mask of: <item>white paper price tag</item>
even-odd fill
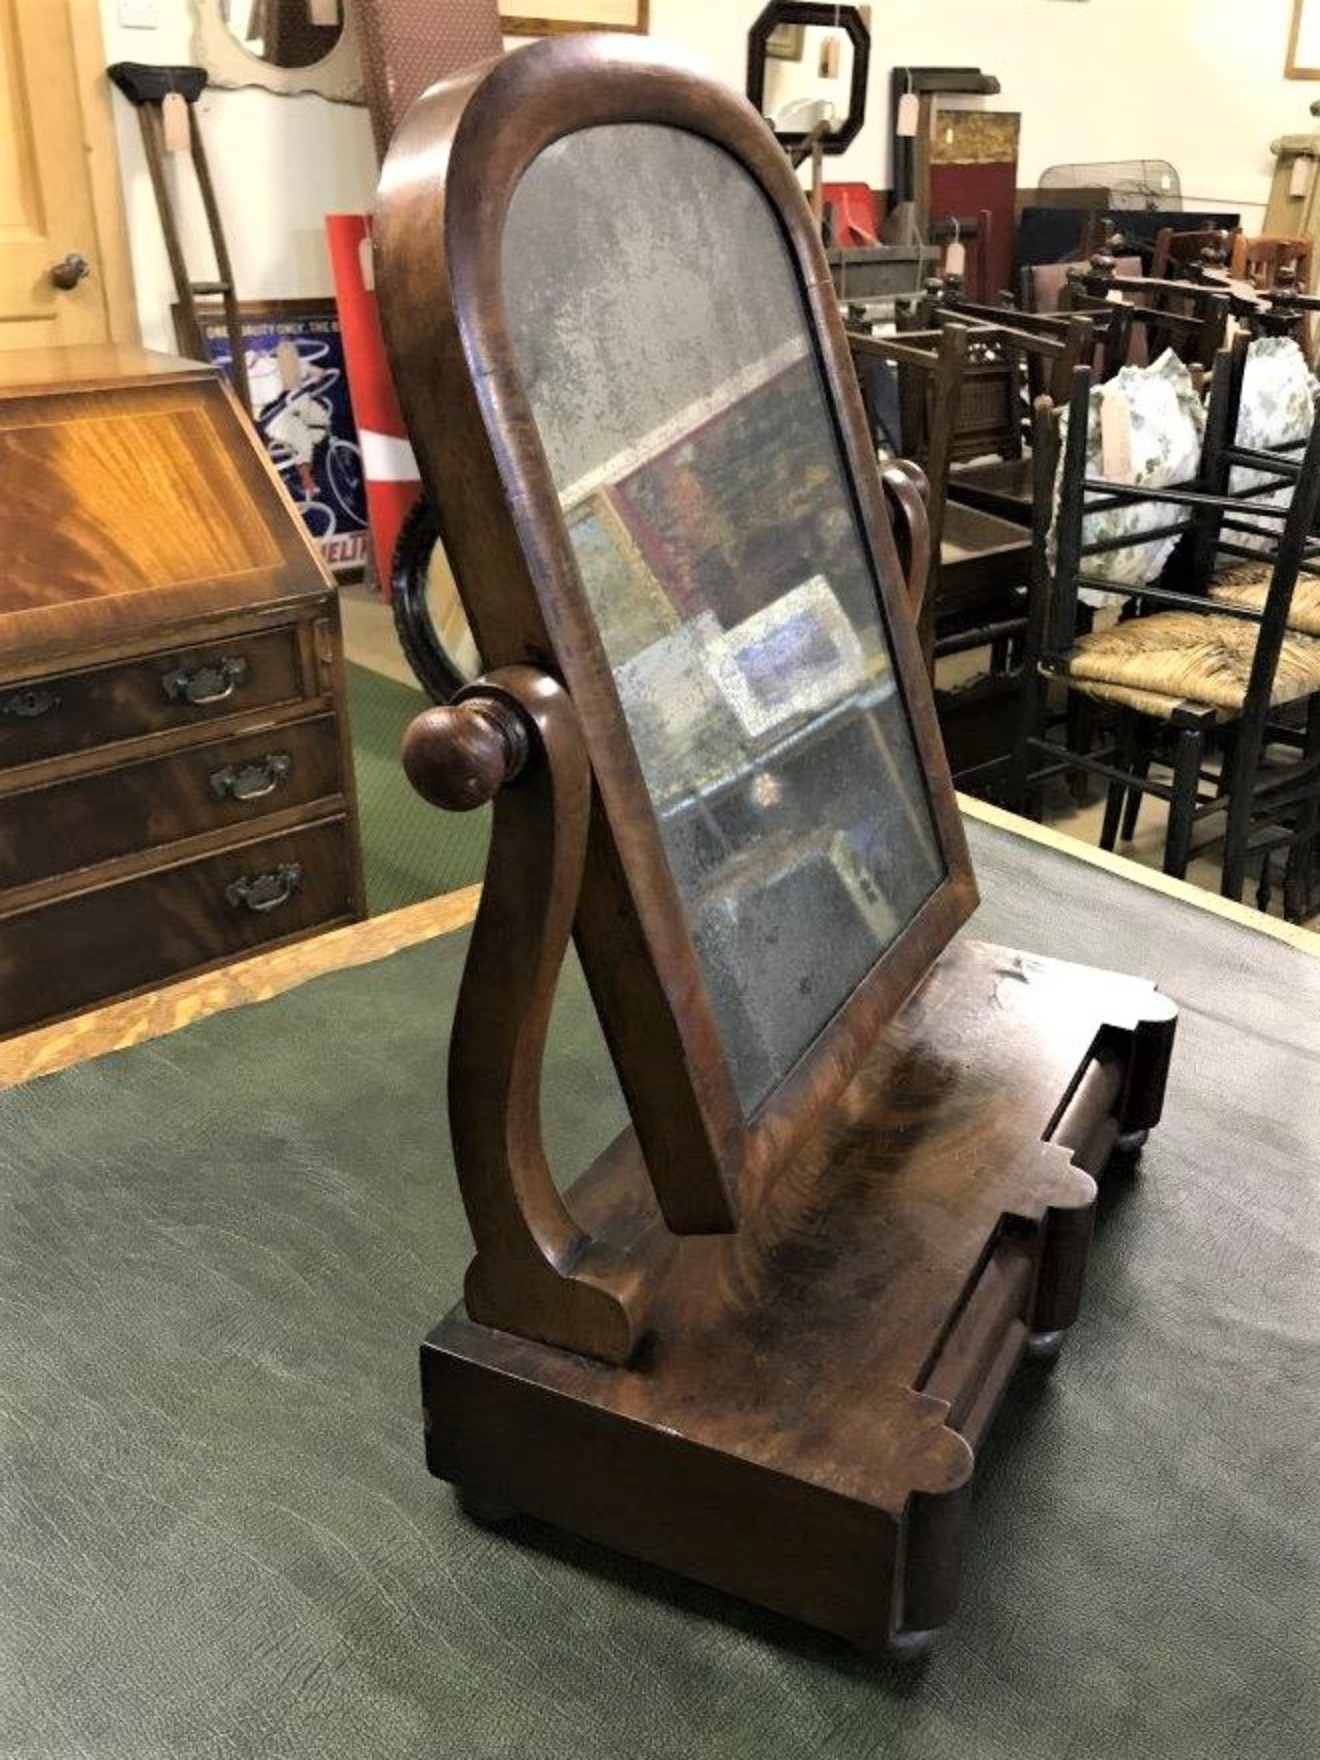
[[[187,102],[179,92],[168,92],[162,100],[161,111],[165,149],[171,153],[188,153],[191,147],[190,122]]]
[[[1135,480],[1132,456],[1132,409],[1128,398],[1119,391],[1106,391],[1101,402],[1101,429],[1102,471],[1105,479],[1119,483],[1130,483]]]

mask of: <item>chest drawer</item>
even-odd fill
[[[63,874],[218,829],[249,823],[262,816],[338,795],[342,790],[336,718],[326,715],[262,732],[239,736],[108,771],[24,791],[0,799],[0,890]]]
[[[0,1031],[8,1032],[232,958],[277,940],[353,917],[350,843],[346,821],[337,819],[250,843],[144,876],[70,897],[0,920]]]
[[[304,694],[297,628],[291,627],[239,635],[224,641],[191,646],[71,673],[0,685],[0,768],[105,746],[121,741],[300,699]]]

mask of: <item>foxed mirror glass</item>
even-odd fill
[[[567,135],[537,155],[514,191],[501,249],[506,313],[516,366],[531,403],[578,564],[653,807],[745,1116],[754,1114],[947,877],[940,842],[802,292],[778,217],[757,183],[729,152],[679,127],[613,122]]]
[[[335,47],[343,31],[342,0],[222,0],[222,17],[232,36],[248,53],[273,66],[283,68],[305,68],[323,60]]]
[[[232,88],[255,86],[286,96],[310,91],[333,101],[358,102],[362,100],[361,54],[352,0],[192,0],[195,22],[194,58],[207,72],[211,85]]]

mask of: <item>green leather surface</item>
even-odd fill
[[[1320,1751],[1320,1242],[1315,1144],[1320,1134],[1320,962],[1005,835],[972,826],[985,938],[1161,977],[1184,1009],[1168,1112],[1137,1180],[1113,1190],[1103,1212],[1084,1312],[1054,1373],[1023,1372],[982,1458],[961,1613],[926,1666],[875,1665],[812,1633],[528,1524],[493,1534],[469,1524],[423,1468],[415,1368],[418,1340],[456,1295],[469,1249],[446,1148],[441,1071],[462,939],[417,949],[0,1097],[0,1754],[7,1760],[214,1759],[363,1760],[688,1756],[934,1760],[1108,1757],[1301,1760]],[[620,1111],[577,985],[559,1015],[546,1101],[551,1147],[566,1177],[615,1127]]]

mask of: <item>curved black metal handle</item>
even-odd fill
[[[290,753],[275,752],[235,765],[231,765],[211,774],[209,781],[213,793],[222,800],[227,796],[240,803],[257,801],[271,794],[291,773],[293,762]]]
[[[62,700],[59,693],[45,686],[33,685],[23,687],[0,699],[0,715],[9,716],[25,719],[33,719],[54,711],[60,707]]]
[[[391,605],[396,633],[406,659],[431,701],[443,705],[471,681],[455,663],[438,634],[430,612],[427,595],[431,557],[439,538],[438,522],[424,494],[413,503],[400,528],[391,559]]]
[[[301,888],[303,877],[302,864],[287,863],[254,876],[242,876],[228,885],[225,894],[227,903],[234,909],[245,909],[255,914],[267,914],[288,903]]]
[[[245,657],[226,657],[191,668],[180,668],[162,676],[161,683],[164,694],[171,701],[186,701],[195,706],[209,706],[228,700],[248,676],[249,666]]]

